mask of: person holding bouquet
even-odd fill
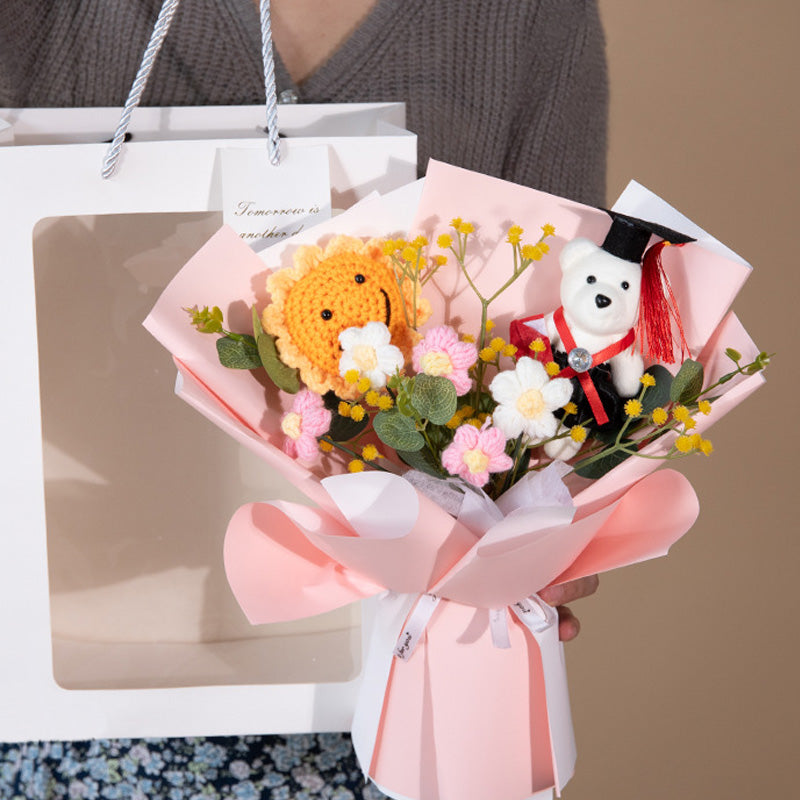
[[[402,0],[272,0],[278,102],[303,103],[405,101],[408,127],[418,135],[420,174],[430,157],[589,204],[602,205],[605,200],[607,92],[604,38],[595,0]],[[5,745],[0,752],[0,794],[11,797],[110,796],[240,796],[260,785],[262,797],[378,798],[375,787],[364,787],[347,736],[330,734],[310,736]],[[161,3],[157,0],[117,4],[101,0],[6,0],[0,24],[0,107],[121,106],[125,101]],[[265,100],[257,0],[191,0],[178,9],[145,91],[143,104],[155,106],[260,104]],[[544,590],[542,598],[559,607],[560,635],[565,642],[577,636],[580,624],[565,604],[595,592],[598,582],[595,576]],[[169,783],[168,771],[184,773],[181,781]]]

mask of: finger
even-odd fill
[[[541,591],[539,595],[544,601],[553,606],[558,606],[589,596],[597,591],[599,584],[599,577],[596,575],[591,575],[561,584],[549,586]]]
[[[567,606],[561,606],[558,608],[559,624],[559,639],[563,642],[568,642],[576,638],[580,631],[580,623],[578,619]]]

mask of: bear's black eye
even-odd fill
[[[628,281],[623,281],[621,284],[622,289],[625,290],[629,289],[630,285]]]
[[[331,310],[327,309],[323,309],[321,313],[321,315],[322,319],[327,321],[331,319],[333,315]]]
[[[356,274],[354,279],[357,284],[362,284],[364,283],[366,279],[364,275],[362,274]]]
[[[597,280],[595,276],[594,275],[590,275],[586,278],[586,282],[589,284],[594,284]]]

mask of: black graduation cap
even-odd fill
[[[696,240],[692,238],[659,224],[633,217],[612,210],[604,209],[611,217],[613,221],[602,245],[602,249],[619,258],[636,263],[641,263],[651,236],[655,235],[672,244],[684,244]]]
[[[662,225],[603,208],[611,216],[612,222],[601,248],[615,257],[640,265],[642,269],[642,279],[640,293],[639,315],[636,327],[636,336],[643,353],[654,361],[665,363],[674,363],[673,322],[678,334],[682,356],[688,349],[677,304],[661,261],[661,251],[668,245],[682,245],[696,240]],[[654,234],[661,240],[648,249],[647,245]]]

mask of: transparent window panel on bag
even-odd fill
[[[228,588],[222,561],[223,538],[229,517],[242,503],[280,498],[303,502],[302,496],[284,479],[173,395],[175,368],[169,355],[140,324],[171,277],[222,224],[221,214],[210,212],[53,217],[39,221],[34,231],[34,249],[53,663],[55,682],[67,689],[155,688],[202,685],[341,682],[354,679],[361,667],[361,631],[358,605],[293,623],[250,626]],[[213,305],[214,298],[197,297],[198,305]]]

